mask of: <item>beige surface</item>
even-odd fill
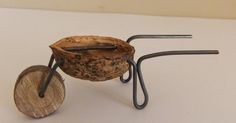
[[[25,10],[5,9],[0,9],[0,16],[1,20],[0,27],[0,55],[1,59],[0,63],[0,115],[1,123],[27,123],[31,122],[40,123],[66,123],[70,122],[89,123],[158,123],[236,123],[236,104],[236,54],[235,42],[236,38],[236,21],[183,18],[157,17],[125,15],[111,14],[97,14],[75,13]],[[142,68],[150,98],[150,102],[144,110],[135,110],[132,104],[132,83],[124,85],[120,83],[118,79],[111,80],[101,83],[93,83],[70,77],[59,71],[65,79],[66,95],[65,101],[59,110],[53,115],[43,119],[35,120],[26,117],[18,111],[14,104],[13,97],[13,92],[15,81],[20,72],[29,66],[37,64],[47,64],[51,53],[49,45],[66,36],[89,34],[111,36],[118,38],[125,39],[134,34],[183,34],[190,33],[194,35],[193,40],[137,40],[131,43],[136,49],[136,58],[144,54],[158,51],[182,49],[219,49],[221,54],[217,56],[172,56],[152,59],[144,62]]]
[[[56,10],[78,11],[101,12],[108,12],[125,13],[144,14],[153,15],[176,16],[201,17],[214,18],[231,18],[236,19],[236,0],[115,0],[58,0],[43,0],[45,1],[39,0],[0,0],[0,6],[3,7],[31,8],[49,9]]]

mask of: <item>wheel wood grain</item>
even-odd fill
[[[44,97],[40,98],[38,94],[39,92],[40,87],[46,78],[49,72],[49,68],[46,66],[37,65],[39,66],[33,66],[28,68],[21,73],[18,78],[15,85],[14,94],[14,100],[16,105],[20,112],[21,112],[28,116],[35,118],[41,118],[49,115],[56,111],[60,106],[62,104],[65,97],[65,89],[62,77],[58,74],[60,73],[55,72],[49,85]]]

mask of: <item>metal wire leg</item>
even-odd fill
[[[43,82],[39,92],[39,97],[42,97],[43,98],[49,84],[52,78],[54,73],[59,66],[61,63],[62,65],[62,61],[58,61],[60,62],[55,63],[51,69],[50,70],[47,77],[44,82]]]
[[[148,103],[149,98],[148,95],[144,82],[144,81],[141,69],[141,64],[143,60],[155,57],[171,55],[196,55],[213,54],[219,54],[219,51],[217,50],[185,50],[181,51],[167,51],[154,53],[146,55],[143,56],[138,59],[137,64],[132,60],[131,59],[127,60],[129,64],[131,64],[133,68],[133,102],[134,106],[138,109],[143,109]],[[141,86],[144,96],[144,102],[142,104],[138,104],[137,97],[137,74],[139,79],[140,85]]]
[[[132,69],[130,65],[129,64],[129,69],[128,78],[126,79],[125,80],[123,76],[124,75],[120,76],[120,81],[123,83],[127,83],[131,80],[132,76]]]
[[[132,65],[133,69],[133,103],[135,107],[135,108],[140,109],[146,108],[145,107],[148,103],[148,94],[143,80],[142,76],[139,72],[136,64],[133,60],[129,59],[130,60],[127,60],[130,65]],[[144,100],[142,104],[138,104],[137,95],[137,75],[138,75],[141,88],[143,92],[144,96]]]

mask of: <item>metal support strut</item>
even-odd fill
[[[59,66],[59,65],[63,63],[63,61],[62,60],[57,62],[53,65],[53,68],[52,65],[54,60],[54,56],[52,55],[50,59],[48,67],[50,68],[49,71],[48,75],[44,82],[43,82],[39,92],[39,97],[43,98],[49,84],[52,78],[54,73]]]
[[[149,98],[148,95],[147,89],[146,89],[142,73],[141,68],[141,64],[144,60],[156,57],[172,55],[204,55],[215,54],[219,54],[219,51],[217,50],[183,50],[179,51],[166,51],[154,53],[149,54],[142,56],[137,60],[137,65],[134,60],[130,59],[126,60],[129,64],[129,74],[127,79],[123,79],[123,76],[120,77],[121,82],[126,83],[130,81],[132,77],[132,72],[133,74],[133,103],[136,109],[141,109],[145,108],[148,103]],[[138,77],[142,91],[144,95],[144,99],[143,103],[139,104],[138,105],[137,96],[137,75]],[[130,37],[127,41],[128,43],[132,40],[140,38],[153,38],[161,35],[157,35],[138,35]],[[180,37],[179,37],[176,35],[167,35],[172,37],[172,36],[176,37],[177,36],[178,38],[182,37],[183,38],[187,36],[189,38],[190,35],[179,35]],[[133,68],[133,73],[132,70],[132,66]],[[161,37],[163,37],[163,35],[162,34]],[[166,37],[165,35],[164,37]]]

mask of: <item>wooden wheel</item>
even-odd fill
[[[14,100],[16,105],[20,112],[24,113],[24,114],[34,118],[40,118],[45,117],[51,114],[57,110],[63,102],[63,101],[65,97],[65,88],[62,77],[60,76],[58,72],[55,71],[51,81],[43,98],[39,97],[39,93],[40,87],[44,81],[46,79],[50,69],[46,66],[36,65],[38,66],[32,66],[23,71],[19,76],[16,82],[14,92]]]

